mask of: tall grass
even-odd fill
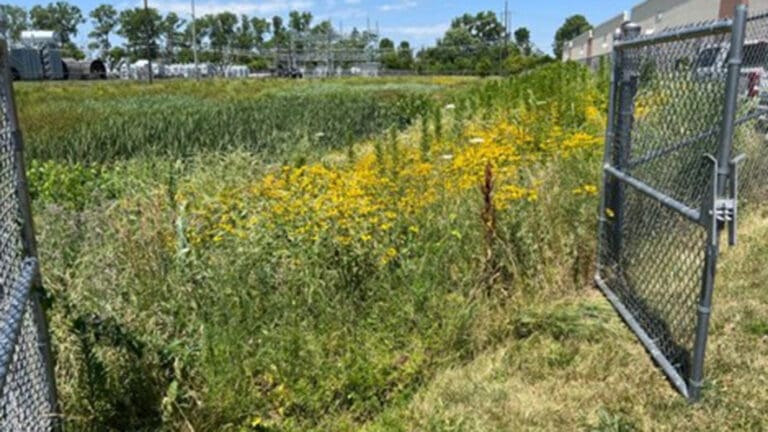
[[[315,154],[340,147],[347,133],[356,139],[363,139],[394,125],[401,128],[428,109],[430,96],[444,87],[436,84],[400,83],[365,85],[344,85],[323,82],[286,88],[282,81],[252,87],[215,81],[204,84],[166,85],[164,93],[152,87],[143,92],[133,86],[94,86],[89,93],[78,87],[71,89],[61,84],[42,86],[35,91],[24,89],[19,96],[22,128],[27,134],[27,150],[31,159],[92,163],[102,163],[141,155],[154,156],[187,157],[202,151],[246,150],[274,158],[297,152],[299,144],[307,152]],[[49,100],[41,101],[38,92],[51,92]],[[211,94],[205,84],[220,92]]]
[[[593,251],[595,193],[598,171],[601,94],[594,79],[582,67],[556,64],[516,79],[483,82],[433,95],[450,109],[420,111],[426,121],[389,128],[402,110],[367,111],[369,93],[325,83],[302,86],[299,96],[284,88],[267,97],[219,106],[211,98],[185,95],[145,96],[131,104],[99,102],[122,126],[92,126],[107,138],[99,140],[103,156],[90,156],[87,161],[109,160],[109,165],[63,163],[75,154],[88,155],[95,146],[84,131],[70,152],[62,146],[46,150],[43,143],[54,143],[53,131],[38,137],[28,121],[26,133],[38,165],[31,171],[41,251],[57,357],[57,375],[66,423],[76,430],[352,430],[405,403],[440,370],[466,362],[509,337],[517,305],[575,291],[587,283]],[[267,118],[282,112],[311,123],[306,110],[334,124],[301,124],[308,130],[322,129],[329,138],[324,155],[299,161],[287,148],[303,155],[302,132],[253,153],[249,147],[228,146],[253,131],[278,134],[277,125],[289,125],[290,119],[263,120],[272,126],[243,125],[238,135],[226,136],[215,120]],[[173,118],[184,127],[142,122],[143,113],[178,104],[189,100]],[[153,135],[131,130],[132,125],[165,132],[176,141],[150,142],[151,151],[131,142]],[[320,110],[331,100],[344,107],[346,119]],[[374,137],[351,144],[345,126]],[[281,167],[267,162],[277,156],[293,161]],[[423,100],[411,91],[399,101]],[[489,211],[494,213],[495,225],[486,224]]]

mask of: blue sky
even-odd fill
[[[342,23],[345,33],[353,27],[364,28],[369,19],[373,29],[378,21],[381,35],[397,41],[408,40],[416,47],[433,44],[449,25],[452,18],[467,12],[474,13],[485,10],[492,10],[501,17],[504,9],[504,0],[456,1],[452,0],[240,0],[196,0],[197,16],[207,13],[225,11],[253,16],[270,17],[277,14],[285,16],[290,9],[310,10],[317,19],[331,19],[335,27]],[[531,1],[509,0],[511,29],[526,25],[531,31],[533,42],[542,50],[550,52],[554,33],[568,15],[583,13],[592,24],[597,24],[629,8],[640,1],[618,0],[547,0]],[[164,12],[173,11],[186,18],[190,17],[190,0],[149,0],[149,5]],[[68,0],[83,10],[85,14],[104,1],[96,0]],[[143,0],[120,0],[111,4],[118,8],[140,6]],[[51,0],[11,0],[10,2],[28,8],[35,4],[44,4]],[[82,25],[76,41],[85,46],[90,23]]]

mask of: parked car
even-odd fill
[[[758,103],[760,107],[768,109],[768,40],[754,40],[745,42],[741,71],[742,78],[740,81],[739,94],[747,98],[759,98]],[[713,79],[724,80],[727,73],[727,60],[730,49],[730,43],[704,45],[699,51],[694,66],[694,76],[699,79]]]

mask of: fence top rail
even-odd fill
[[[747,21],[750,22],[764,19],[768,17],[768,10],[765,10],[761,9],[760,11],[753,14],[749,14],[748,18],[747,16]]]
[[[669,29],[657,34],[638,37],[630,40],[618,40],[614,45],[615,49],[625,49],[638,48],[651,45],[685,40],[717,35],[727,33],[731,31],[733,23],[731,18],[722,20],[696,24],[680,28]]]

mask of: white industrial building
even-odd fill
[[[569,60],[582,62],[592,65],[600,58],[610,53],[613,47],[613,33],[625,20],[630,20],[640,25],[644,34],[651,34],[659,32],[667,28],[677,27],[692,23],[708,21],[730,17],[733,13],[736,5],[742,3],[748,4],[751,11],[768,11],[768,0],[647,0],[635,6],[629,11],[623,12],[596,26],[591,30],[578,36],[572,40],[565,43],[563,50],[563,61]]]

